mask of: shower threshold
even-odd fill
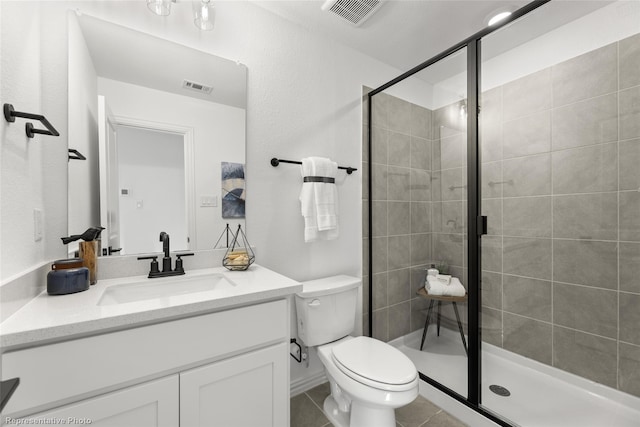
[[[489,344],[483,343],[482,362],[482,391],[483,407],[516,425],[527,427],[638,427],[640,418],[640,399],[625,393],[521,356]],[[420,372],[460,394],[467,396],[467,361],[458,332],[443,327],[438,338],[433,327],[427,334],[423,351],[419,350],[422,330],[419,330],[391,342],[412,360]],[[498,385],[510,391],[509,396],[503,396],[490,391],[490,385]],[[463,416],[450,409],[451,414],[464,420]],[[451,408],[464,407],[451,398],[455,403]],[[436,389],[425,384],[430,389]]]

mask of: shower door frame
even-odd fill
[[[367,178],[368,188],[372,189],[372,124],[372,98],[377,94],[455,53],[466,48],[467,66],[467,191],[468,283],[468,329],[467,398],[419,371],[420,379],[503,427],[514,427],[511,423],[481,406],[481,324],[480,320],[481,296],[480,288],[481,274],[481,236],[486,233],[486,217],[481,216],[481,190],[479,185],[481,177],[478,122],[481,62],[481,39],[551,1],[552,0],[535,0],[519,9],[498,24],[484,29],[368,93],[368,152],[369,165]],[[368,265],[369,294],[368,305],[368,326],[369,336],[373,336],[373,263],[371,262],[373,250],[373,197],[368,197],[368,254],[370,258]]]

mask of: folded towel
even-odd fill
[[[439,281],[447,285],[450,283],[452,276],[450,275],[441,275],[439,274],[435,276]]]
[[[311,182],[303,182],[302,189],[300,194],[301,212],[305,220],[305,242],[311,242],[319,240],[332,240],[338,238],[338,202],[337,191],[335,183],[310,181]],[[303,177],[309,176],[314,177],[335,178],[338,169],[337,164],[326,158],[311,157],[302,159],[301,173]]]
[[[449,284],[445,284],[433,276],[428,276],[425,284],[425,288],[430,295],[447,296],[463,296],[466,294],[466,290],[459,280],[459,279],[455,277],[451,277]]]
[[[466,290],[457,277],[452,277],[450,283],[449,282],[450,293],[448,293],[448,295],[455,296],[465,296],[466,294]]]
[[[446,285],[434,278],[434,276],[428,276],[425,284],[425,288],[430,295],[443,295],[448,285]]]

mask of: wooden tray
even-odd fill
[[[430,295],[424,287],[422,287],[415,293],[425,298],[437,300],[441,301],[462,302],[467,301],[468,293],[463,296],[454,296],[434,295]]]

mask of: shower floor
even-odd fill
[[[489,344],[483,344],[482,363],[482,400],[485,408],[518,425],[525,427],[640,427],[640,399],[560,370],[523,357]],[[467,361],[459,333],[445,328],[441,330],[440,337],[436,336],[435,327],[430,327],[422,351],[419,350],[422,331],[417,331],[391,342],[412,360],[419,371],[464,396],[467,394]],[[489,386],[494,384],[504,387],[510,391],[510,397],[500,396],[489,390]]]

